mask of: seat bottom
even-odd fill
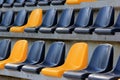
[[[17,7],[23,7],[24,5],[24,3],[14,3],[14,6]]]
[[[28,6],[36,6],[36,3],[34,2],[26,2],[25,5]]]
[[[37,33],[39,28],[26,28],[25,27],[24,32],[31,33]]]
[[[47,1],[39,1],[38,4],[40,6],[50,5],[50,0],[49,2]]]
[[[5,3],[1,6],[6,7],[12,7],[13,5],[14,4],[9,4]]]
[[[57,28],[56,27],[56,32],[59,33],[73,33],[71,32],[75,29],[72,27],[68,27],[64,28],[61,27]]]
[[[44,33],[54,33],[54,32],[56,28],[54,27],[41,27],[40,29],[39,27],[39,32]]]
[[[0,32],[9,32],[10,28],[11,27],[6,27],[0,26]]]
[[[65,1],[52,1],[51,4],[54,5],[64,5]]]

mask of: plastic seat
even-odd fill
[[[97,0],[66,0],[66,4],[72,5],[76,4],[80,4],[82,2],[93,2]]]
[[[93,22],[93,13],[92,8],[88,7],[84,7],[86,8],[81,8],[79,12],[76,20],[73,26],[72,26],[75,33],[79,33],[79,31],[81,28],[91,26]]]
[[[4,0],[0,0],[0,6],[1,8],[4,2]]]
[[[99,73],[100,74],[96,73],[98,74],[93,74],[89,75],[88,79],[89,78],[91,80],[117,80],[120,76],[120,55],[118,59],[118,60],[112,71],[105,73],[101,73],[103,74]]]
[[[108,34],[113,35],[117,32],[120,32],[120,14],[119,14],[116,22],[113,26],[102,28],[96,28],[95,31],[96,34],[101,34],[105,35]]]
[[[71,26],[74,22],[73,16],[74,12],[73,14],[73,9],[68,8],[64,10],[63,11],[61,14],[60,18],[58,22],[55,26],[48,27],[40,28],[39,31],[43,33],[54,33],[54,32],[57,27],[66,27]]]
[[[25,0],[16,0],[14,4],[15,7],[23,7],[25,3]]]
[[[50,5],[51,1],[49,0],[38,0],[38,3],[36,3],[40,6]]]
[[[16,70],[20,71],[22,67],[23,66],[28,64],[32,64],[32,65],[42,62],[44,58],[45,50],[45,42],[43,41],[37,41],[33,43],[28,53],[28,57],[27,58],[24,62],[15,64],[11,64],[9,63],[5,65],[6,70],[7,69]]]
[[[6,12],[2,14],[2,20],[0,24],[0,31],[4,32],[5,30],[5,32],[8,31],[9,31],[11,25],[13,24],[14,20],[14,12],[10,10],[8,11],[6,11]]]
[[[2,6],[5,7],[12,7],[14,2],[14,0],[6,0]]]
[[[10,57],[8,59],[1,61],[0,62],[0,69],[4,69],[5,64],[10,63],[20,63],[26,60],[28,48],[28,42],[25,40],[20,40],[18,41],[17,41],[14,45],[10,54]]]
[[[42,23],[42,9],[36,9],[32,11],[29,17],[28,21],[26,25],[20,26],[16,27],[18,26],[14,27],[11,27],[10,30],[11,32],[15,32],[19,33],[20,32],[24,32],[24,29],[27,28],[31,28],[40,26]]]
[[[36,28],[27,28],[23,31],[28,32],[38,32],[39,28],[50,27],[55,26],[57,23],[57,11],[54,9],[50,9],[45,13],[44,18],[42,24],[42,25]],[[41,32],[42,32],[42,31],[41,30]],[[43,32],[44,32],[44,31],[43,30]]]
[[[64,4],[66,0],[52,0],[51,3],[53,5],[64,5]]]
[[[43,62],[36,65],[26,65],[22,67],[22,70],[26,72],[34,73],[38,73],[39,74],[42,68],[47,67],[59,66],[59,65],[63,64],[65,55],[65,44],[62,42],[55,42],[53,43],[52,43],[47,53],[46,57]]]
[[[77,79],[85,80],[88,76],[89,74],[94,73],[101,73],[106,72],[111,70],[113,65],[113,49],[112,45],[108,44],[102,44],[98,46],[97,46],[95,50],[94,51],[88,66],[86,69],[78,71],[69,71],[64,73],[64,77],[68,78]]]
[[[59,33],[71,33],[73,31],[71,31],[72,29],[71,25],[73,25],[74,21],[74,13],[73,9],[68,8],[64,10],[59,21],[58,25],[56,26],[59,28],[56,28],[56,32]]]
[[[9,39],[3,39],[5,40],[1,40],[0,43],[0,61],[3,60],[7,59],[9,57],[11,49],[11,40]]]
[[[100,28],[112,26],[114,23],[114,11],[113,7],[109,6],[104,6],[106,7],[101,8],[99,11],[95,21],[93,25],[89,27],[81,28],[79,29],[79,33],[84,34],[92,34],[94,32],[95,28]]]
[[[25,5],[28,6],[36,6],[37,2],[36,0],[26,0]]]
[[[70,70],[79,70],[83,69],[87,67],[88,59],[88,45],[86,43],[82,42],[81,43],[77,43],[72,46],[68,53],[68,55],[66,59],[64,64],[60,66],[51,68],[46,68],[42,69],[41,73],[44,75],[49,76],[58,77],[62,77],[62,75],[65,71]]]

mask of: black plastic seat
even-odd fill
[[[74,24],[74,13],[73,9],[68,8],[64,10],[61,16],[62,16],[60,19],[56,29],[57,34],[58,33],[72,33],[72,31],[73,27],[70,26]]]
[[[57,11],[54,9],[50,9],[45,13],[44,18],[42,24],[42,25],[36,28],[27,28],[23,31],[28,32],[38,32],[39,28],[41,28],[40,31],[41,32],[42,32],[42,28],[47,27],[51,27],[56,25],[57,23]],[[44,32],[44,31],[43,30],[43,32]]]
[[[36,0],[27,0],[25,3],[26,6],[36,6],[37,2]]]
[[[51,1],[49,0],[38,0],[38,3],[36,3],[40,6],[50,5]]]
[[[12,7],[14,2],[14,0],[6,0],[2,6],[5,7]]]
[[[0,6],[1,8],[4,2],[4,0],[0,0]]]
[[[94,73],[101,73],[109,71],[112,69],[113,61],[113,49],[112,45],[108,44],[102,44],[100,45],[95,49],[90,61],[87,68],[83,70],[79,71],[69,71],[64,73],[64,77],[69,78],[78,79],[85,80],[88,76],[89,74]]]
[[[23,7],[25,3],[25,0],[16,0],[14,4],[15,7]]]
[[[39,74],[42,68],[47,67],[51,67],[58,66],[64,63],[65,51],[65,44],[62,42],[56,42],[52,43],[47,53],[46,57],[43,62],[36,65],[26,65],[22,67],[22,71],[33,73],[38,73]]]
[[[12,70],[16,70],[20,71],[22,67],[23,66],[29,64],[30,64],[34,65],[43,61],[45,52],[45,42],[43,41],[37,41],[33,43],[28,53],[28,56],[26,60],[24,61],[26,62],[13,64],[9,63],[4,66],[6,67],[4,68]]]
[[[110,6],[106,6],[102,8],[99,10],[99,11],[95,21],[93,25],[88,27],[82,28],[79,30],[79,33],[84,34],[92,34],[94,32],[95,28],[100,28],[112,26],[114,23],[114,8]]]
[[[51,3],[53,5],[64,5],[64,4],[66,0],[52,0]]]
[[[118,80],[118,77],[120,77],[120,55],[119,58],[117,62],[115,67],[114,67],[112,71],[106,73],[100,74],[102,73],[97,74],[93,74],[89,75],[88,79],[89,77],[89,80]]]
[[[14,20],[14,12],[10,10],[8,12],[7,10],[4,14],[3,12],[2,19],[0,26],[0,31],[4,31],[2,32],[6,31],[5,32],[8,31],[9,31],[11,25],[13,24]]]
[[[11,48],[11,40],[9,39],[3,39],[5,40],[1,40],[0,43],[0,60],[4,60],[8,58],[10,54]]]
[[[81,8],[78,14],[76,21],[73,26],[74,30],[75,33],[79,33],[79,30],[84,27],[84,28],[92,25],[93,21],[93,12],[92,8],[88,7],[84,7],[86,8]]]
[[[110,27],[100,28],[96,28],[95,31],[96,34],[101,34],[105,35],[108,34],[113,35],[117,32],[120,32],[120,13],[119,13],[116,23],[114,25]]]

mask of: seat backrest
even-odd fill
[[[44,18],[41,26],[44,27],[48,27],[53,26],[57,24],[57,11],[54,9],[49,9],[44,16]]]
[[[27,2],[36,2],[36,0],[27,0]]]
[[[1,23],[2,26],[6,26],[7,27],[12,24],[14,19],[14,15],[13,11],[9,10],[10,11],[6,11],[3,15]]]
[[[44,58],[45,50],[45,42],[43,41],[35,41],[32,45],[28,53],[28,56],[25,62],[26,63],[34,64],[42,62]]]
[[[60,18],[58,22],[57,27],[66,27],[72,25],[74,22],[74,13],[73,9],[68,8],[64,10],[63,11],[61,14]]]
[[[119,13],[118,17],[114,26],[116,28],[120,28],[120,13]]]
[[[77,43],[73,44],[69,51],[64,64],[65,65],[73,67],[75,66],[76,67],[79,69],[80,68],[85,68],[87,66],[88,62],[88,47],[87,43],[81,42],[79,43]]]
[[[110,6],[106,6],[102,8],[99,10],[99,11],[94,24],[93,26],[96,27],[108,27],[113,25],[114,23],[114,8]]]
[[[3,60],[8,58],[10,54],[11,48],[11,40],[9,39],[3,39],[5,40],[1,40],[0,43],[0,60]]]
[[[41,25],[42,23],[42,9],[34,9],[31,13],[29,17],[28,21],[26,25],[26,27],[37,27]]]
[[[59,65],[63,63],[64,62],[65,50],[65,46],[64,42],[55,42],[51,44],[48,51],[45,59],[43,63],[44,64],[45,63],[50,64],[54,64]]]
[[[24,10],[20,10],[17,14],[14,20],[14,21],[13,25],[16,26],[20,26],[24,25],[27,21],[27,11],[23,9]]]
[[[92,8],[88,7],[87,7],[80,9],[80,10],[77,17],[76,21],[74,25],[76,26],[74,27],[86,27],[92,25],[93,21],[93,13]]]
[[[26,1],[24,0],[17,0],[14,2],[20,3],[24,3]]]
[[[2,12],[0,10],[0,24],[2,20]]]
[[[14,45],[10,54],[9,60],[10,58],[10,60],[19,61],[24,61],[25,60],[27,56],[28,46],[28,42],[25,40],[21,40],[17,41]]]
[[[111,70],[112,69],[113,59],[113,46],[109,44],[101,44],[97,46],[94,51],[88,66],[87,69],[93,70],[97,71],[95,70],[107,70],[105,69]]]
[[[0,0],[0,5],[4,3],[4,0]]]
[[[12,4],[14,1],[15,0],[6,0],[5,3]]]

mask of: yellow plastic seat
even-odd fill
[[[63,75],[64,71],[71,70],[81,70],[87,67],[88,63],[88,45],[86,43],[82,42],[83,43],[77,43],[72,46],[69,52],[65,62],[64,64],[58,67],[48,68],[46,68],[42,69],[41,73],[47,76],[62,77],[62,73]]]
[[[82,2],[92,2],[97,0],[66,0],[66,4],[80,4]]]
[[[25,27],[26,28],[39,27],[42,23],[42,9],[36,9],[32,11],[28,20],[27,24],[23,26],[15,26],[10,28],[10,32],[24,32]]]
[[[14,45],[9,58],[5,60],[1,61],[0,62],[0,69],[4,69],[5,64],[10,63],[19,63],[25,61],[27,56],[28,46],[28,42],[25,40],[20,40],[16,42],[15,45]]]

